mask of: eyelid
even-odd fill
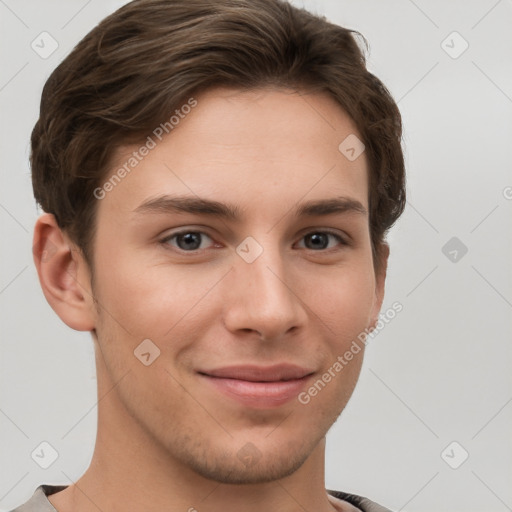
[[[298,242],[302,242],[305,237],[312,234],[319,233],[330,235],[337,239],[339,243],[339,246],[350,246],[350,239],[349,235],[343,234],[336,230],[329,228],[315,227],[317,228],[307,228],[300,233]],[[193,226],[186,226],[188,227],[181,228],[168,234],[158,241],[161,245],[168,246],[172,244],[167,243],[177,236],[189,233],[196,233],[208,237],[214,243],[211,245],[219,244],[203,227],[197,228]],[[196,249],[187,251],[179,248],[179,247],[172,245],[173,250],[183,254],[185,253],[196,254],[202,251],[208,251],[211,247],[204,249]],[[317,250],[304,247],[303,249],[317,253],[327,253],[336,249],[336,246],[329,249],[319,249]]]
[[[350,245],[349,239],[348,235],[341,234],[340,232],[327,228],[312,228],[314,229],[309,229],[302,233],[300,237],[299,241],[301,241],[307,236],[311,234],[320,233],[330,235],[337,239],[341,246],[346,246]],[[310,249],[311,251],[320,253],[323,252],[329,252],[330,249],[316,250]],[[332,250],[336,248],[331,248],[330,250]]]
[[[168,234],[159,240],[159,243],[163,245],[171,245],[167,243],[172,239],[180,235],[191,233],[197,233],[205,236],[209,238],[214,244],[216,243],[212,236],[207,233],[204,228],[198,229],[191,227],[187,227],[183,229],[178,227],[179,231],[174,231]],[[176,246],[172,246],[173,248],[181,253],[190,253],[194,254],[198,251],[204,251],[208,249],[198,249],[187,251],[183,250]]]

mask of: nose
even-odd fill
[[[265,341],[277,341],[286,334],[303,326],[307,316],[304,304],[294,287],[297,283],[296,278],[294,283],[292,273],[293,269],[287,268],[278,249],[272,250],[265,248],[262,254],[255,260],[249,263],[237,255],[231,272],[225,286],[224,322],[227,329],[233,332],[257,332]]]

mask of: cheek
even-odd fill
[[[317,296],[315,300],[319,309],[315,311],[322,320],[325,327],[326,339],[324,358],[324,367],[318,380],[324,379],[324,383],[316,381],[307,393],[322,395],[318,400],[317,406],[329,410],[334,402],[339,405],[334,413],[339,414],[345,406],[351,396],[358,379],[363,361],[365,346],[361,339],[361,334],[370,326],[375,298],[375,281],[373,271],[362,268],[358,270],[352,268],[350,272],[339,274],[338,279],[332,279]]]
[[[330,329],[331,333],[336,335],[337,342],[356,336],[370,324],[375,298],[375,280],[373,271],[366,268],[355,269],[351,267],[350,271],[337,273],[334,277],[323,280],[323,286],[317,287],[314,294],[310,293],[311,308]]]
[[[98,286],[96,292],[97,297],[102,306],[104,321],[115,324],[114,328],[122,331],[125,338],[127,332],[131,334],[135,341],[147,338],[160,342],[169,337],[178,337],[187,325],[189,330],[193,318],[204,312],[203,304],[205,294],[216,285],[219,279],[217,273],[206,267],[202,269],[194,265],[173,265],[127,257],[112,250],[110,258],[116,265],[105,264],[99,266],[97,276]],[[104,254],[108,252],[109,246],[105,246]]]

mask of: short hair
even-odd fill
[[[140,142],[193,96],[217,86],[246,90],[271,87],[326,93],[340,105],[353,121],[364,143],[369,172],[369,225],[375,269],[380,261],[379,251],[388,230],[402,213],[405,206],[405,173],[402,146],[402,122],[398,107],[384,84],[366,68],[366,57],[355,38],[360,37],[368,50],[367,41],[359,32],[336,25],[319,16],[280,0],[134,0],[106,18],[85,36],[50,76],[43,89],[39,117],[32,132],[30,158],[34,196],[43,211],[53,214],[59,226],[79,248],[92,270],[97,203],[94,191],[105,180],[114,151],[122,145]]]

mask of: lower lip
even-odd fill
[[[277,407],[284,404],[297,397],[311,376],[309,375],[299,379],[284,381],[262,382],[254,382],[234,379],[213,377],[206,375],[200,374],[200,376],[224,394],[247,406],[262,408],[270,408]]]

